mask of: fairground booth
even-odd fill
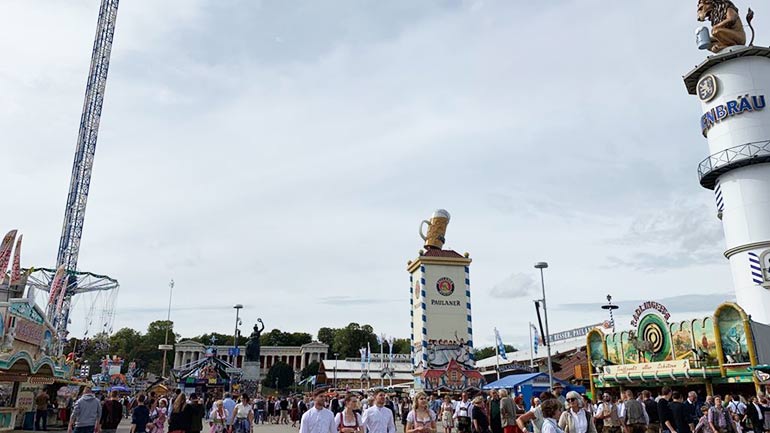
[[[58,353],[55,328],[30,294],[24,292],[31,270],[22,270],[21,265],[21,235],[17,236],[17,230],[11,230],[4,236],[0,245],[0,431],[12,430],[17,426],[31,429],[34,410],[34,397],[44,389],[55,402],[58,389],[68,384],[76,385],[84,383],[71,380],[75,365],[74,354],[63,356]],[[49,422],[53,425],[57,418],[57,411],[52,409],[49,412]],[[6,272],[10,261],[12,271]],[[9,260],[13,250],[13,260]]]
[[[73,362],[72,357],[53,357],[48,354],[53,351],[52,338],[54,329],[38,306],[33,302],[25,298],[18,298],[0,302],[0,381],[0,430],[13,430],[15,426],[31,426],[34,410],[34,397],[45,388],[52,400],[56,397],[58,389],[66,384],[76,383],[70,379]],[[57,419],[57,411],[51,410],[49,414],[49,422],[53,425]]]
[[[483,386],[483,390],[504,389],[508,390],[511,395],[522,395],[527,410],[530,409],[531,398],[539,395],[543,392],[550,391],[550,386],[549,375],[544,372],[535,373],[517,374],[509,375]],[[560,383],[566,392],[574,390],[579,393],[585,393],[586,389],[582,386],[573,385],[568,382],[553,378],[553,384]]]
[[[235,367],[216,356],[216,349],[209,347],[206,353],[206,356],[196,361],[194,361],[177,369],[173,369],[172,373],[176,380],[179,388],[188,395],[193,392],[202,395],[208,394],[221,399],[225,391],[239,392],[237,384],[239,377],[240,369]]]
[[[670,314],[666,307],[650,300],[635,310],[631,324],[633,329],[607,334],[594,330],[587,335],[587,344],[591,373],[591,390],[593,395],[606,389],[630,388],[639,390],[646,389],[654,390],[667,386],[684,391],[696,390],[700,394],[723,394],[727,392],[754,394],[768,385],[770,376],[760,371],[770,363],[770,326],[754,322],[738,304],[728,302],[719,306],[712,316],[670,323]]]

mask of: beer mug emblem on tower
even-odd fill
[[[441,249],[445,242],[445,236],[447,227],[450,220],[450,216],[449,212],[443,209],[437,209],[433,214],[430,220],[425,220],[421,222],[419,231],[421,237],[425,242],[425,248],[430,249]],[[426,223],[428,227],[427,234],[423,234],[423,229]]]

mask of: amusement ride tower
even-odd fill
[[[119,286],[116,279],[78,270],[78,259],[95,152],[117,15],[119,0],[101,0],[83,108],[80,121],[76,150],[65,211],[65,216],[57,256],[56,268],[35,268],[28,281],[29,290],[51,291],[47,308],[48,318],[57,330],[60,351],[67,338],[73,296],[88,293],[104,294],[101,300],[104,304],[100,317],[95,317],[93,304],[86,318],[90,323],[98,319],[100,331],[110,333],[113,319],[115,297]]]
[[[752,41],[745,47],[746,37],[737,8],[730,1],[725,15],[721,16],[708,0],[701,0],[698,11],[700,20],[710,19],[714,30],[709,34],[707,27],[699,30],[698,39],[701,49],[709,49],[714,53],[683,78],[689,93],[698,97],[702,105],[701,131],[708,143],[710,156],[698,165],[699,182],[703,187],[714,191],[717,217],[722,221],[726,243],[725,257],[729,260],[738,304],[757,322],[770,324],[770,110],[765,108],[770,94],[770,48],[754,46]],[[749,10],[746,21],[750,24],[754,14]]]

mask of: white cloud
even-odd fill
[[[532,262],[547,259],[546,288],[552,305],[600,299],[618,283],[629,293],[716,292],[730,285],[725,263],[687,259],[661,276],[662,261],[631,262],[629,256],[654,253],[671,236],[675,245],[662,253],[720,254],[711,228],[699,235],[677,233],[704,221],[659,204],[712,196],[694,180],[694,167],[709,152],[697,129],[698,103],[684,91],[680,76],[704,57],[692,46],[693,6],[659,0],[635,4],[567,1],[546,4],[497,1],[429,2],[249,2],[135,0],[121,3],[82,244],[80,268],[120,279],[116,326],[144,328],[150,320],[163,319],[168,279],[176,279],[174,319],[182,336],[229,330],[233,303],[244,303],[246,317],[262,317],[269,327],[309,331],[353,322],[369,323],[388,335],[409,335],[408,278],[404,267],[421,246],[415,226],[436,207],[448,208],[454,217],[447,233],[449,246],[472,255],[471,285],[507,294],[519,293],[511,276],[533,273]],[[56,253],[99,2],[80,0],[64,7],[55,2],[0,1],[0,95],[0,149],[5,203],[13,203],[16,211],[4,213],[0,228],[18,227],[25,235],[25,264],[50,267]],[[496,325],[506,336],[524,332],[534,313],[529,302],[513,305],[474,290],[474,324],[481,345]],[[552,329],[565,329],[597,320],[567,311],[552,320]],[[197,304],[223,307],[197,312],[186,307]],[[704,218],[713,220],[713,209],[704,208]],[[605,256],[619,259],[606,268]],[[634,238],[631,244],[606,241]]]
[[[501,298],[517,298],[526,296],[534,293],[537,288],[536,281],[530,275],[519,273],[511,275],[491,288],[489,293],[492,297]]]

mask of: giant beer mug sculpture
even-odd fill
[[[448,224],[450,220],[450,216],[449,212],[443,209],[437,209],[433,214],[430,220],[425,220],[421,222],[419,231],[421,237],[425,242],[425,249],[441,249],[445,242],[445,235]],[[427,235],[423,233],[423,229],[426,224],[428,227]]]

